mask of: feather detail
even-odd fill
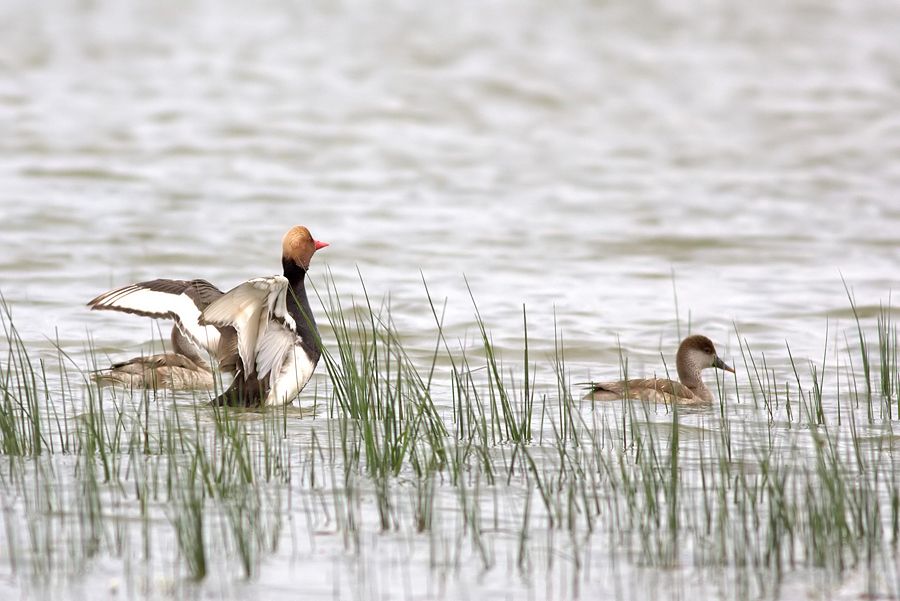
[[[205,280],[171,280],[159,279],[125,286],[102,294],[91,300],[87,305],[93,310],[111,310],[160,319],[173,319],[179,329],[199,351],[205,350],[213,354],[217,353],[220,340],[220,332],[216,327],[202,325],[198,322],[202,310],[224,294],[220,290]]]
[[[200,325],[232,326],[236,330],[238,353],[243,364],[244,380],[255,374],[260,380],[279,369],[296,340],[296,333],[285,325],[287,316],[286,296],[289,285],[288,281],[283,275],[252,279],[236,287],[201,311]]]

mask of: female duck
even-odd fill
[[[596,401],[616,400],[625,398],[656,402],[675,403],[686,405],[711,403],[714,399],[713,395],[701,379],[701,370],[709,368],[717,368],[734,373],[734,369],[725,363],[718,356],[714,345],[710,339],[701,335],[693,335],[684,339],[678,349],[676,356],[676,367],[680,382],[667,379],[656,378],[594,383],[589,383],[590,390],[583,398]]]
[[[99,383],[106,385],[122,384],[130,388],[143,388],[181,390],[212,390],[215,384],[211,367],[196,350],[195,345],[183,335],[177,326],[172,328],[171,341],[171,352],[133,358],[127,361],[115,363],[109,368],[96,373],[96,378]]]

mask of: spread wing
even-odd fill
[[[114,310],[154,318],[173,319],[181,332],[200,349],[216,354],[220,340],[220,333],[217,327],[199,324],[200,312],[223,295],[222,291],[203,279],[187,280],[176,280],[158,279],[126,286],[104,293],[91,300],[87,305],[93,310]]]
[[[295,320],[288,313],[286,304],[289,282],[282,276],[252,279],[236,287],[201,311],[200,324],[224,327],[231,326],[237,331],[237,348],[243,367],[245,381],[254,372],[259,380],[269,376],[271,387],[287,356],[295,344],[297,337]]]

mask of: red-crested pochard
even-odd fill
[[[215,382],[210,365],[197,350],[195,345],[182,334],[177,326],[172,328],[171,339],[171,352],[138,357],[123,362],[115,363],[109,368],[95,373],[96,380],[103,385],[121,384],[131,388],[162,388],[176,390],[214,390]]]
[[[237,371],[231,386],[213,402],[218,404],[248,406],[284,405],[292,401],[308,382],[320,357],[318,332],[305,288],[305,278],[314,253],[328,244],[314,239],[306,227],[296,226],[287,232],[282,241],[282,259],[283,275],[251,279],[231,290],[205,308],[200,315],[199,324],[206,327],[233,328],[237,335]]]
[[[290,403],[310,378],[320,356],[317,327],[306,294],[304,281],[313,253],[329,244],[314,240],[307,228],[295,225],[284,237],[282,243],[283,276],[252,279],[226,293],[204,280],[156,280],[130,285],[102,294],[87,304],[93,309],[120,311],[155,318],[173,319],[173,349],[178,357],[157,362],[156,373],[143,375],[144,386],[163,379],[161,370],[184,359],[196,364],[204,352],[216,359],[220,370],[236,374],[231,386],[213,401],[218,404],[250,406]],[[142,361],[137,358],[118,366]]]
[[[728,365],[718,356],[713,342],[707,337],[700,335],[693,335],[684,339],[679,346],[676,356],[676,367],[680,382],[667,379],[655,378],[593,383],[588,384],[589,391],[584,398],[589,400],[604,401],[627,398],[655,402],[676,403],[684,405],[711,403],[714,399],[713,395],[701,379],[701,370],[709,368],[717,368],[734,373],[734,369]]]

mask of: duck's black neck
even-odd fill
[[[294,319],[297,327],[297,332],[301,339],[301,345],[309,358],[313,363],[317,362],[320,355],[316,323],[308,300],[305,288],[305,279],[307,270],[288,257],[282,259],[284,277],[289,281],[291,289],[288,293],[287,302],[288,311]]]
[[[292,288],[296,289],[298,285],[302,285],[305,279],[307,270],[298,264],[292,259],[284,257],[282,258],[283,274],[288,280]]]

